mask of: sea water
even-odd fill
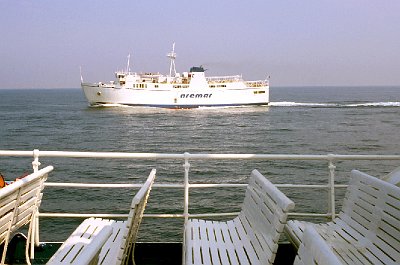
[[[184,110],[126,107],[89,108],[81,89],[0,89],[0,150],[86,151],[152,153],[216,153],[231,154],[238,153],[261,154],[400,154],[400,87],[272,87],[270,92],[271,104],[267,107],[206,108]],[[142,183],[152,168],[157,168],[157,183],[183,183],[183,160],[94,159],[52,158],[43,157],[39,159],[43,166],[52,165],[56,168],[49,176],[48,182],[123,183]],[[224,160],[212,161],[190,161],[190,181],[196,183],[206,182],[245,183],[252,169],[256,168],[275,183],[327,184],[328,166],[326,161],[274,161]],[[134,191],[127,189],[79,189],[46,187],[40,212],[127,213]],[[190,196],[190,213],[239,211],[244,189],[219,189],[192,189]],[[182,219],[164,220],[145,218],[140,235],[143,241],[180,241],[182,234]],[[146,213],[170,213],[183,214],[183,190],[153,188]],[[337,183],[347,183],[350,169],[356,168],[380,177],[400,165],[400,161],[338,161],[336,165]],[[283,189],[296,202],[298,211],[314,212],[318,211],[327,212],[327,191],[295,190]],[[40,218],[41,240],[64,240],[81,219]],[[0,157],[0,171],[10,180],[32,170],[32,158]]]

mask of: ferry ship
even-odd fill
[[[169,74],[165,75],[158,73],[141,73],[131,72],[129,66],[129,55],[127,67],[125,71],[117,71],[115,74],[115,80],[107,83],[102,82],[94,83],[84,83],[81,75],[81,86],[84,92],[86,98],[91,106],[103,106],[119,104],[121,105],[153,107],[172,108],[226,107],[228,106],[265,105],[269,104],[269,79],[254,81],[244,81],[241,75],[206,77],[204,67],[200,66],[191,67],[188,72],[178,73],[176,71],[175,62],[176,56],[174,43],[172,51],[166,55],[170,60],[170,67]]]
[[[400,264],[400,167],[395,168],[400,160],[400,155],[341,155],[337,154],[319,155],[269,154],[190,154],[98,152],[46,151],[30,151],[0,150],[0,155],[5,162],[10,158],[17,162],[26,162],[26,158],[32,158],[33,172],[0,189],[0,264],[193,264],[203,265],[208,264],[300,264]],[[311,182],[303,183],[288,178],[295,183],[271,183],[265,169],[247,171],[248,183],[225,181],[241,174],[236,170],[232,173],[222,170],[215,173],[220,177],[210,179],[202,183],[198,182],[198,168],[190,174],[191,165],[205,162],[221,165],[221,161],[230,160],[236,163],[256,161],[267,161],[296,163],[320,162],[328,166],[322,179],[315,179]],[[370,164],[374,160],[380,163],[392,161],[390,167],[376,177],[356,170],[350,171],[348,185],[338,184],[336,165],[343,168],[345,160],[358,164],[363,161]],[[87,172],[87,165],[95,159],[104,159],[104,167],[117,158],[119,167],[113,164],[112,171],[125,172],[136,175],[134,183],[126,183],[128,175],[122,183],[111,178],[107,184],[99,180],[96,172]],[[321,196],[317,202],[313,199],[314,204],[327,204],[327,208],[310,211],[311,204],[302,206],[302,198],[314,190],[327,191],[327,199]],[[176,219],[184,228],[179,230],[180,241],[156,241],[165,227],[167,238],[171,237],[176,226],[169,223],[170,219]],[[51,235],[56,238],[62,233],[65,241],[40,241],[45,228],[52,230]],[[177,183],[164,178],[170,173],[182,171],[182,165],[175,171],[176,163],[170,164],[171,159],[183,162],[183,172],[178,173]],[[59,227],[69,220],[78,218],[84,220],[72,223],[76,229],[72,233]],[[346,189],[342,209],[338,212],[335,205],[341,189]],[[40,165],[50,158],[63,160],[56,166]],[[181,189],[182,203],[177,202],[173,189]],[[90,213],[75,209],[88,203],[92,208]],[[50,207],[46,200],[55,200],[56,206],[52,212],[44,209]],[[303,173],[316,168],[304,166],[295,168]],[[157,170],[148,166],[148,160],[156,160]],[[67,159],[74,159],[73,170],[68,170]],[[63,181],[77,174],[81,176],[74,181]],[[124,195],[133,203],[124,207]],[[132,167],[132,161],[137,161],[142,168]],[[43,225],[44,219],[53,220],[48,226]],[[124,171],[122,159],[130,166]],[[201,211],[196,201],[202,204],[206,212]],[[108,191],[118,189],[118,196]],[[17,157],[23,157],[24,161],[16,161]],[[231,196],[221,190],[230,190]],[[236,201],[242,201],[241,205],[235,206]],[[52,190],[56,189],[52,196],[48,196]],[[121,209],[125,214],[114,212]],[[207,168],[207,175],[213,173]],[[326,184],[320,181],[326,177]],[[182,209],[177,212],[175,206]],[[146,225],[147,220],[153,222]]]

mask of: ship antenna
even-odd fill
[[[169,75],[172,76],[172,72],[173,72],[175,77],[176,75],[176,70],[175,65],[176,53],[174,52],[175,48],[175,42],[174,42],[172,47],[172,51],[166,55],[168,56],[166,57],[170,58],[171,62],[170,60],[170,71]]]
[[[129,73],[130,71],[130,52],[128,55],[127,65],[126,72]]]

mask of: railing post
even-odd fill
[[[335,202],[335,171],[336,167],[333,162],[334,158],[332,156],[334,155],[327,155],[330,157],[329,160],[329,166],[328,164],[329,172],[329,197],[328,201],[329,209],[328,209],[331,215],[331,219],[334,219],[336,215]]]
[[[182,259],[182,264],[185,264],[186,254],[186,237],[185,233],[186,225],[188,220],[189,214],[188,207],[189,209],[189,172],[190,168],[189,157],[190,154],[187,152],[185,152],[184,155],[185,162],[183,166],[185,171],[184,176],[184,218],[183,235],[182,254],[183,252]]]
[[[189,155],[191,155],[187,152],[184,153],[185,162],[183,166],[184,166],[185,173],[184,174],[184,211],[185,225],[187,221],[188,220],[189,212],[188,207],[189,209],[189,168],[190,170]]]
[[[33,157],[34,159],[32,163],[33,168],[33,172],[38,172],[39,168],[39,167],[41,164],[39,161],[39,151],[38,149],[34,149],[33,152]]]
[[[34,257],[34,247],[35,245],[39,245],[39,213],[38,208],[36,208],[36,212],[33,216],[32,223],[33,221],[31,235],[30,241],[31,239],[31,242],[27,242],[27,244],[31,243],[30,254],[33,259]],[[38,171],[41,164],[39,161],[39,150],[34,148],[33,153],[33,157],[34,159],[32,163],[34,173]]]

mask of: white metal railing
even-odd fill
[[[238,213],[223,213],[189,214],[189,192],[191,188],[207,188],[230,187],[245,187],[247,184],[191,184],[189,180],[190,161],[199,160],[254,160],[273,161],[278,160],[323,161],[327,161],[329,173],[327,185],[280,184],[275,184],[277,187],[292,188],[329,189],[328,204],[328,213],[306,213],[296,212],[289,215],[294,216],[326,217],[334,218],[336,214],[335,199],[335,188],[342,188],[347,186],[335,184],[335,171],[336,167],[335,162],[339,161],[356,160],[400,160],[400,155],[339,155],[335,154],[321,155],[295,155],[273,154],[192,154],[188,153],[178,154],[152,153],[133,153],[111,152],[81,152],[59,151],[40,151],[36,149],[32,151],[18,151],[0,150],[0,156],[27,157],[33,157],[32,167],[34,172],[38,171],[40,164],[39,157],[80,158],[134,159],[146,160],[151,159],[155,159],[160,160],[165,159],[184,160],[184,184],[160,184],[155,183],[153,187],[166,188],[180,188],[184,189],[184,205],[183,214],[145,214],[144,217],[163,218],[184,218],[185,222],[189,217],[226,216],[236,215]],[[103,184],[81,183],[61,183],[47,182],[44,184],[49,187],[100,188],[139,188],[142,184]],[[127,217],[127,214],[92,214],[70,213],[39,213],[39,217],[81,217],[85,218],[90,216],[108,218],[114,218]]]
[[[268,85],[268,80],[259,80],[255,81],[247,81],[245,82],[246,86],[251,87],[263,87]]]
[[[206,80],[209,82],[237,82],[242,80],[242,76],[240,75],[234,75],[232,76],[214,76],[206,77]]]

